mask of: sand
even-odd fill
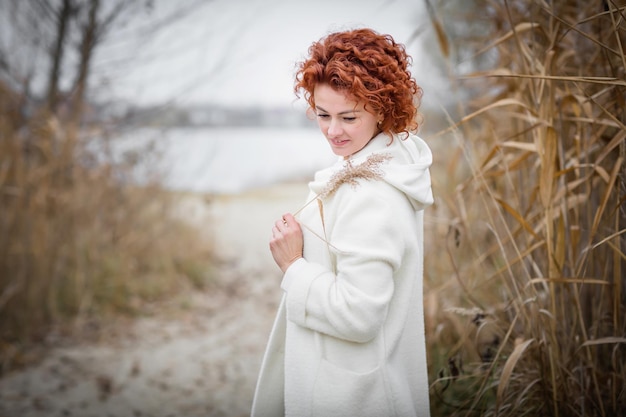
[[[137,318],[111,327],[110,336],[88,341],[76,339],[58,341],[39,363],[4,376],[0,381],[0,417],[109,416],[121,417],[210,416],[248,416],[258,370],[280,296],[280,272],[273,262],[268,247],[271,224],[285,212],[297,210],[306,200],[306,184],[284,184],[231,196],[204,197],[190,195],[181,200],[180,215],[201,228],[208,243],[214,246],[221,259],[217,273],[220,284],[209,290],[188,295],[184,301],[185,308],[172,309],[176,313]]]

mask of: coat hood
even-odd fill
[[[353,167],[357,167],[365,162],[375,154],[384,157],[380,164],[376,166],[376,170],[380,175],[376,178],[386,182],[404,193],[411,202],[415,210],[421,210],[433,203],[433,199],[429,169],[432,162],[432,154],[428,146],[419,136],[411,134],[407,137],[401,134],[393,136],[393,141],[385,134],[381,133],[375,137],[362,149],[350,157],[348,162],[341,157],[333,166],[316,173],[315,178],[309,185],[310,189],[317,194],[323,193],[328,190],[328,184],[341,170],[345,170],[349,163]]]

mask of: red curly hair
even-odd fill
[[[423,92],[412,77],[407,67],[411,64],[411,57],[407,54],[404,46],[395,42],[391,35],[382,35],[370,29],[358,29],[349,31],[333,33],[312,44],[309,49],[309,58],[298,64],[294,89],[297,97],[303,89],[304,96],[311,108],[315,108],[314,88],[323,82],[338,91],[345,92],[348,96],[358,102],[363,102],[367,110],[375,114],[380,112],[385,119],[379,125],[380,131],[396,133],[415,131],[419,125],[417,120],[418,110]]]

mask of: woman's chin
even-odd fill
[[[330,142],[330,146],[332,151],[335,155],[345,157],[351,154],[349,147],[347,146],[348,142],[344,144],[336,144],[332,142]]]

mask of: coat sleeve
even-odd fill
[[[286,272],[281,285],[286,294],[287,319],[301,326],[345,340],[363,343],[370,341],[378,335],[385,320],[394,291],[394,271],[400,267],[406,246],[406,235],[410,230],[413,212],[406,196],[383,182],[364,182],[355,188],[345,186],[338,190],[332,203],[337,205],[336,219],[325,219],[333,225],[328,240],[340,251],[335,253],[336,261],[335,271],[331,271],[309,260],[302,259],[291,265]]]

